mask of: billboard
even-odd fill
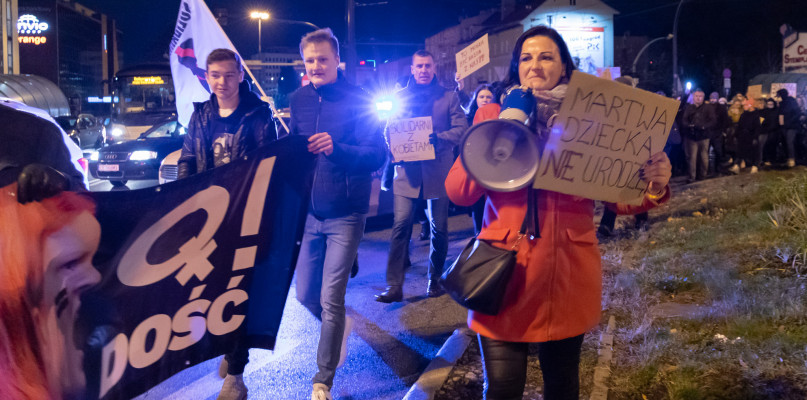
[[[574,61],[579,70],[593,75],[597,75],[597,70],[605,67],[605,27],[569,27],[557,26],[554,27],[563,38],[567,45]]]
[[[783,49],[783,72],[786,72],[797,69],[803,69],[807,68],[807,32],[794,32],[784,38]]]

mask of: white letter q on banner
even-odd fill
[[[136,287],[145,286],[158,282],[181,268],[183,269],[177,275],[177,280],[184,286],[193,275],[202,282],[214,268],[207,258],[216,249],[216,243],[212,239],[223,220],[229,205],[229,192],[221,186],[212,186],[197,193],[163,217],[139,236],[129,247],[118,265],[117,276],[124,285]],[[158,265],[153,265],[148,262],[146,256],[154,243],[161,235],[183,218],[200,209],[207,211],[207,218],[199,234],[180,247],[179,253],[170,259]]]

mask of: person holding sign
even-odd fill
[[[331,390],[336,370],[345,360],[347,353],[347,341],[353,321],[346,316],[345,297],[348,280],[364,230],[370,200],[372,173],[380,168],[385,161],[386,149],[381,133],[381,127],[368,94],[358,87],[348,83],[339,69],[339,44],[329,27],[306,34],[300,42],[300,52],[311,83],[295,91],[290,98],[291,122],[291,134],[308,136],[308,151],[318,157],[304,233],[296,268],[296,288],[298,301],[322,322],[317,352],[318,371],[313,379],[311,400],[332,400]]]
[[[389,140],[393,161],[397,163],[393,180],[394,206],[394,220],[386,275],[387,289],[375,297],[378,302],[388,303],[402,301],[406,257],[411,236],[414,208],[420,196],[428,201],[428,214],[431,230],[431,241],[428,272],[429,278],[427,293],[428,297],[436,297],[444,293],[440,287],[438,280],[442,273],[448,248],[448,213],[449,201],[445,192],[444,181],[454,159],[454,149],[468,125],[457,94],[439,85],[435,75],[435,66],[432,54],[424,50],[419,50],[413,55],[411,68],[412,76],[407,86],[397,93],[403,110],[391,118],[387,125],[385,136]]]
[[[515,268],[504,295],[502,308],[496,316],[469,311],[469,327],[478,333],[485,374],[485,399],[521,399],[526,379],[528,347],[530,342],[538,342],[539,359],[544,379],[544,399],[578,399],[579,387],[578,371],[583,334],[600,322],[601,296],[601,259],[594,227],[594,200],[547,190],[527,188],[509,192],[487,190],[469,174],[458,159],[450,171],[445,184],[450,199],[459,205],[470,205],[487,194],[483,229],[477,238],[504,249],[512,249],[519,242]],[[548,130],[560,106],[550,99],[564,96],[566,85],[575,67],[567,46],[557,31],[545,26],[537,26],[526,31],[518,38],[512,55],[507,84],[530,88],[539,100],[529,126],[536,135],[540,148],[553,136],[564,132]],[[619,203],[616,207],[620,215],[645,211],[669,199],[670,162],[662,151],[649,156],[649,160],[642,166],[641,178],[649,186],[640,205],[630,206]],[[536,209],[537,235],[518,237],[528,209]],[[528,207],[528,199],[533,199],[532,207]]]

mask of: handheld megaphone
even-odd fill
[[[517,191],[531,184],[538,168],[539,157],[536,136],[526,125],[529,121],[529,116],[535,108],[536,101],[529,89],[514,87],[507,92],[498,119],[483,122],[472,126],[466,132],[461,142],[460,155],[464,167],[469,174],[486,189],[503,192]]]

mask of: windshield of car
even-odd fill
[[[177,121],[170,121],[172,122],[165,123],[149,130],[143,137],[150,138],[159,138],[172,137],[177,127]]]
[[[72,130],[75,126],[77,119],[75,118],[63,117],[59,117],[55,119],[59,125],[63,130],[68,131]]]

